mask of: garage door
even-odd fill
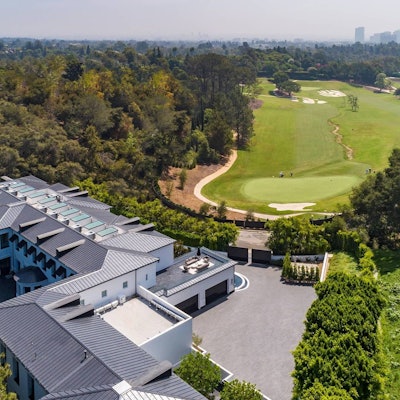
[[[227,280],[224,281],[206,290],[206,305],[207,305],[216,300],[222,297],[227,295]]]
[[[194,312],[198,310],[198,295],[196,295],[176,305],[176,307],[185,312],[189,314]]]

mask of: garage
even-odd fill
[[[207,305],[216,300],[222,297],[227,295],[227,280],[225,280],[220,283],[206,290],[206,305]]]
[[[174,306],[185,312],[188,314],[192,313],[198,310],[198,295],[195,295],[176,305]]]

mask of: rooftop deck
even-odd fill
[[[156,281],[156,285],[149,289],[154,293],[164,290],[168,290],[187,282],[215,269],[224,264],[227,260],[223,261],[217,258],[212,257],[209,253],[200,255],[196,261],[197,254],[196,256],[196,250],[177,259],[176,263],[157,274]]]
[[[117,330],[136,344],[140,345],[149,339],[163,332],[178,322],[161,311],[157,310],[146,301],[140,298],[134,298],[119,306],[114,309],[103,314],[102,318]]]

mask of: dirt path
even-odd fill
[[[185,206],[194,210],[199,211],[200,207],[206,202],[196,197],[194,193],[196,185],[204,178],[212,174],[221,168],[224,168],[229,161],[228,159],[222,166],[220,164],[202,165],[198,165],[193,169],[187,171],[187,179],[183,189],[180,188],[179,179],[180,168],[171,168],[168,175],[159,181],[159,185],[162,193],[168,197],[174,202]],[[228,210],[227,217],[229,219],[243,220],[243,214],[231,211]],[[168,194],[168,185],[172,185],[172,190]]]
[[[180,168],[171,168],[168,176],[158,182],[162,193],[168,197],[177,204],[181,204],[194,210],[199,211],[200,207],[205,203],[215,206],[218,205],[201,194],[202,188],[214,179],[229,170],[237,158],[237,153],[234,149],[230,156],[223,165],[198,165],[193,169],[187,171],[187,180],[182,190],[179,184],[179,178]],[[247,214],[247,210],[242,210],[228,207],[227,219],[239,220],[243,220],[245,215]],[[304,214],[300,213],[281,215],[277,215],[258,213],[253,213],[253,217],[265,220],[275,220],[282,217],[289,217]],[[172,185],[172,190],[168,194],[168,185]]]
[[[340,128],[339,125],[332,123],[334,122],[329,121],[329,124],[334,127],[332,133],[335,137],[336,138],[336,142],[342,146],[345,150],[348,161],[353,159],[353,155],[354,153],[352,148],[343,143],[343,137],[339,132]]]

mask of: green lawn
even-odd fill
[[[360,272],[358,268],[357,263],[353,256],[343,252],[334,253],[334,254],[329,264],[328,275],[330,274],[342,272],[352,275],[356,275]]]
[[[378,170],[383,168],[393,147],[400,146],[400,136],[397,131],[400,124],[400,101],[392,95],[375,93],[340,82],[300,82],[303,89],[298,95],[300,102],[295,102],[269,95],[274,85],[264,80],[262,84],[263,91],[259,98],[264,101],[262,107],[255,111],[255,135],[248,151],[238,151],[238,159],[228,172],[206,186],[203,190],[203,194],[216,202],[227,201],[228,206],[263,212],[277,212],[268,207],[268,203],[305,202],[315,202],[314,211],[334,210],[337,204],[347,202],[347,196],[353,186],[359,184],[365,177],[366,169]],[[333,89],[358,96],[360,108],[358,112],[351,112],[345,97],[337,98],[321,96],[318,91],[322,89]],[[338,143],[332,132],[335,123],[339,126],[343,142],[353,149],[353,159],[347,159],[345,149]],[[304,97],[328,102],[325,104],[306,104],[301,101]],[[278,178],[280,171],[284,172],[285,178]]]

